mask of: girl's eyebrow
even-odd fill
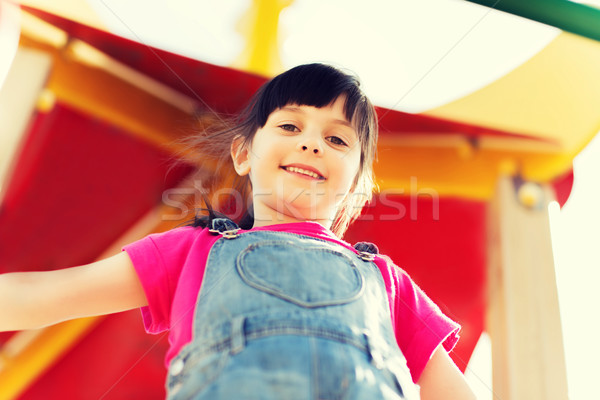
[[[302,114],[306,114],[304,110],[298,107],[289,106],[285,106],[279,109],[282,111],[284,111],[297,112]],[[331,119],[331,122],[349,127],[354,129],[354,128],[351,123],[344,119]]]

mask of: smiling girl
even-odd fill
[[[372,167],[376,149],[377,127],[375,112],[355,78],[327,65],[311,64],[296,67],[272,79],[261,88],[234,127],[215,133],[199,133],[195,141],[201,153],[215,156],[239,176],[235,190],[249,195],[250,205],[238,223],[210,212],[208,217],[197,217],[192,225],[149,236],[125,247],[121,253],[93,264],[54,271],[0,275],[0,330],[35,328],[78,317],[105,314],[141,307],[147,332],[157,333],[169,330],[168,373],[168,399],[418,399],[466,399],[474,396],[448,355],[458,339],[458,325],[446,317],[400,268],[368,242],[352,246],[341,239],[349,224],[357,218],[375,188]]]

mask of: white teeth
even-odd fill
[[[311,171],[310,171],[295,167],[285,167],[286,170],[292,172],[298,173],[312,177],[316,179],[320,179],[321,177],[317,174]]]

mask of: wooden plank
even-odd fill
[[[11,63],[17,50],[20,32],[19,26],[20,22],[20,10],[17,5],[4,1],[0,1],[0,89],[11,67]]]
[[[51,57],[42,51],[20,47],[18,50],[6,80],[0,91],[0,119],[2,123],[0,129],[0,201],[12,167],[12,161],[19,149],[21,140],[33,113],[48,76],[51,64]]]
[[[493,383],[494,398],[506,400],[517,399],[566,399],[568,395],[563,342],[549,226],[548,203],[554,199],[549,188],[530,183],[522,185],[508,176],[499,179],[495,198],[490,207],[489,219],[488,252],[489,261],[488,278],[489,303],[487,315],[487,329],[492,341]]]

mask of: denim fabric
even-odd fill
[[[354,252],[334,243],[291,233],[255,231],[218,239],[210,252],[194,316],[193,339],[171,362],[167,384],[168,399],[258,399],[419,399],[418,391],[411,379],[404,357],[395,342],[385,287],[376,264],[361,259]]]

